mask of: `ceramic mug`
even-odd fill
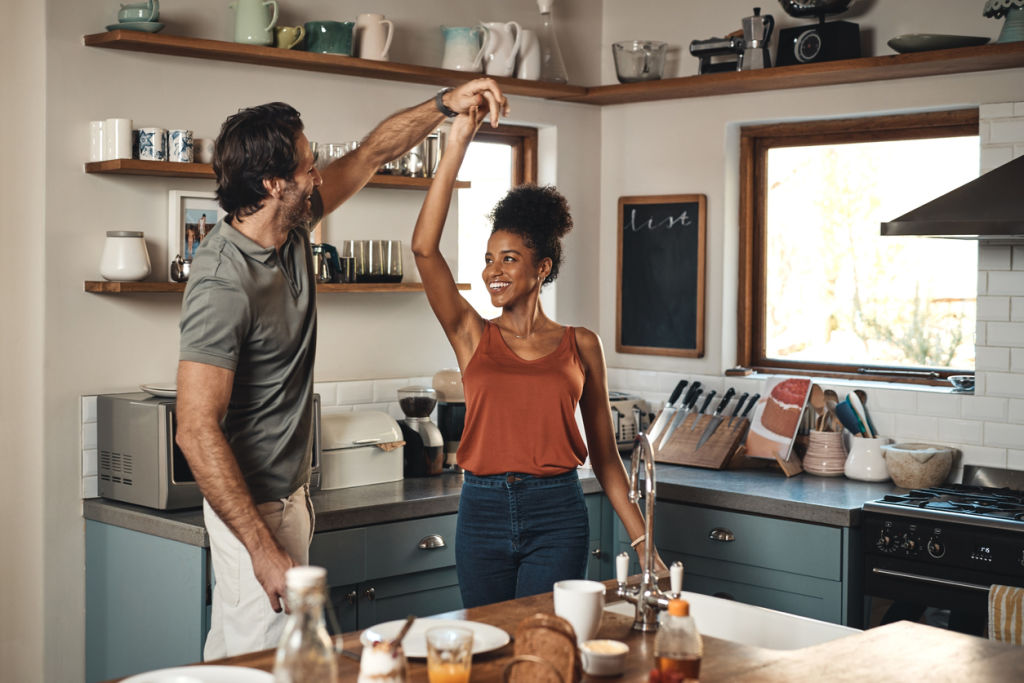
[[[444,47],[442,63],[442,68],[470,72],[478,72],[482,71],[483,49],[481,41],[482,29],[478,27],[441,27],[444,40]]]
[[[143,160],[160,161],[167,161],[167,130],[160,128],[147,127],[149,128],[139,128],[139,158]]]
[[[215,140],[210,138],[198,138],[194,140],[194,158],[198,163],[211,164],[213,160],[215,144]]]
[[[278,6],[275,0],[233,0],[228,6],[236,11],[234,30],[234,42],[261,45],[272,45],[274,41],[274,30],[278,17]]]
[[[515,21],[508,22],[484,22],[480,25],[485,29],[484,49],[484,70],[486,74],[494,76],[513,76],[515,69],[516,58],[519,50],[522,34],[521,26]]]
[[[522,79],[539,80],[541,69],[541,54],[539,41],[535,30],[523,29],[521,33],[521,40],[519,50],[516,77]]]
[[[365,13],[357,16],[354,28],[354,37],[355,53],[358,57],[370,60],[387,61],[394,30],[393,22],[385,18],[382,14],[370,13]]]
[[[124,118],[109,118],[104,121],[103,131],[104,159],[132,159],[132,120]]]
[[[292,49],[302,41],[306,34],[304,26],[279,26],[275,28],[275,46],[282,49]]]
[[[605,587],[601,582],[586,580],[564,580],[555,583],[553,589],[554,610],[556,615],[565,619],[573,626],[579,644],[589,640],[595,635],[600,627],[604,608]]]
[[[185,129],[173,129],[168,132],[168,160],[174,162],[180,162],[191,163],[193,160],[193,131]]]
[[[105,160],[104,137],[104,120],[97,120],[95,121],[90,121],[89,129],[90,133],[90,143],[89,162],[96,162]]]
[[[306,34],[306,50],[310,52],[337,54],[351,56],[352,52],[352,46],[354,22],[322,21],[313,21],[304,23]]]

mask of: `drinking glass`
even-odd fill
[[[370,249],[368,240],[347,240],[343,245],[343,250],[342,255],[354,257],[355,261],[355,282],[367,282],[370,275],[369,266],[369,253]]]
[[[402,251],[402,242],[399,240],[387,240],[386,260],[384,266],[384,275],[387,282],[397,283],[402,281],[403,274]]]
[[[469,629],[450,626],[431,628],[426,632],[427,650],[427,671],[429,683],[469,683],[471,670],[473,634]]]

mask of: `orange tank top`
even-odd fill
[[[557,475],[581,465],[587,457],[587,450],[576,423],[575,411],[583,390],[585,373],[578,351],[574,327],[567,327],[559,345],[551,354],[532,361],[522,359],[508,347],[497,325],[488,320],[478,346],[463,374],[466,409],[465,426],[458,450],[458,465],[475,475],[486,475],[515,472],[541,476]]]

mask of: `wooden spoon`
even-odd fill
[[[824,392],[820,385],[812,382],[809,399],[810,403],[818,417],[815,427],[817,431],[822,431],[824,428],[825,413],[826,407]]]
[[[828,412],[827,415],[829,427],[829,431],[843,431],[841,424],[838,430],[836,428],[838,421],[836,414],[836,408],[839,402],[837,391],[830,389],[824,391],[826,407]]]

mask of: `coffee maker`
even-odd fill
[[[457,451],[461,440],[464,427],[466,413],[466,407],[460,370],[447,368],[439,371],[433,377],[432,384],[438,396],[437,411],[437,419],[439,428],[443,438],[446,457],[445,465],[457,471]]]
[[[699,58],[698,74],[728,71],[751,70],[771,67],[771,61],[767,46],[774,28],[774,19],[772,15],[761,15],[760,8],[755,6],[753,16],[746,17],[741,20],[742,31],[733,33],[721,38],[691,41],[689,48],[692,55]]]
[[[403,454],[403,476],[408,477],[422,477],[440,474],[443,470],[445,460],[444,443],[440,430],[429,418],[437,402],[437,392],[430,387],[410,386],[398,390],[399,405],[406,417],[399,421],[405,443]]]

